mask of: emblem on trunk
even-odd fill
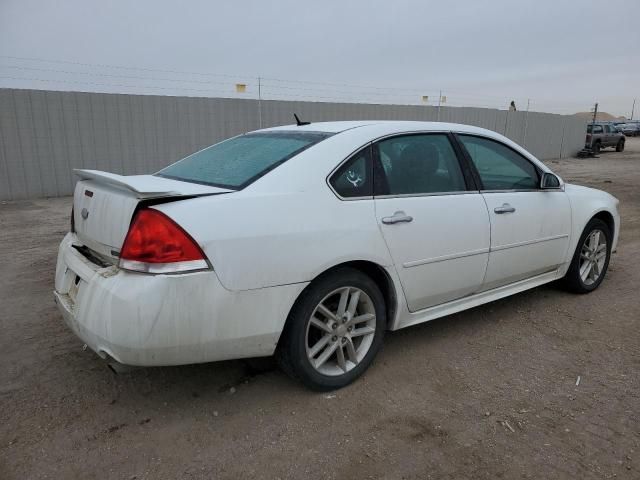
[[[88,210],[85,208],[84,207],[81,211],[81,217],[86,220],[88,218],[89,214]]]

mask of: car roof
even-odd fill
[[[289,131],[303,131],[312,132],[335,133],[339,133],[347,130],[381,122],[375,121],[334,121],[332,122],[315,122],[299,126],[295,124],[273,127],[260,130],[258,131],[280,131],[284,130]]]
[[[376,126],[378,131],[380,129],[388,130],[388,133],[395,133],[409,131],[452,131],[464,133],[479,133],[495,135],[495,132],[478,127],[462,124],[439,122],[403,121],[375,120],[363,120],[360,121],[315,122],[299,126],[294,124],[263,129],[258,131],[287,131],[339,133],[349,130],[370,126]]]

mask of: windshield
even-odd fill
[[[156,176],[232,189],[242,189],[279,165],[313,145],[332,135],[331,133],[278,131],[276,132],[262,132],[245,134],[208,147],[177,162],[156,173]]]

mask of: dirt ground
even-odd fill
[[[599,159],[567,159],[548,162],[567,181],[607,190],[621,199],[622,237],[603,286],[590,295],[578,296],[547,286],[436,321],[388,334],[383,351],[366,375],[351,386],[329,395],[309,392],[277,370],[255,375],[240,361],[169,368],[141,369],[115,376],[93,352],[81,350],[81,342],[66,328],[53,302],[52,291],[57,245],[68,228],[70,198],[0,204],[0,418],[0,479],[77,478],[87,479],[316,478],[360,479],[527,478],[640,478],[640,139],[629,139],[625,153],[603,152]]]

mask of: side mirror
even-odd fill
[[[561,183],[558,177],[552,173],[544,172],[541,179],[540,186],[541,189],[546,190],[561,189]]]

